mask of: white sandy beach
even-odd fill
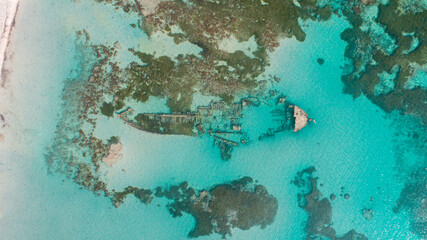
[[[14,23],[16,14],[18,9],[19,1],[17,0],[2,0],[0,4],[0,24],[1,28],[0,45],[0,103],[6,103],[11,93],[5,89],[6,73],[8,72],[4,69],[4,64],[7,57],[7,50],[9,43],[9,41]],[[6,121],[4,115],[9,112],[6,104],[0,104],[0,143],[4,141],[5,137],[3,132],[3,128],[7,126]]]
[[[18,0],[2,0],[2,2],[5,1],[6,4],[0,4],[0,23],[2,27],[0,42],[0,67],[2,74],[1,73],[2,79],[2,87],[5,75],[4,77],[3,69],[4,61],[6,60],[6,56],[7,48],[9,44],[9,40],[14,23],[19,4]]]

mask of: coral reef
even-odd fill
[[[427,99],[427,92],[423,89],[418,87],[411,89],[405,88],[406,82],[411,79],[411,74],[413,71],[413,64],[417,63],[421,65],[425,64],[427,50],[426,45],[422,44],[411,50],[412,38],[404,33],[413,33],[420,42],[425,42],[425,35],[424,20],[427,16],[427,11],[414,13],[396,14],[399,8],[398,1],[390,1],[387,5],[377,4],[378,12],[376,18],[371,19],[372,23],[371,26],[377,25],[384,28],[383,33],[378,35],[373,34],[374,30],[373,27],[363,30],[363,25],[369,24],[362,16],[350,11],[345,11],[345,16],[350,19],[351,29],[347,29],[342,35],[342,38],[350,44],[346,49],[345,56],[353,62],[353,72],[341,78],[345,84],[345,92],[352,94],[356,97],[360,94],[364,94],[375,103],[386,111],[390,112],[394,110],[399,110],[404,113],[418,115],[425,123],[427,119],[427,106],[422,99]],[[377,89],[376,85],[380,80],[381,73],[386,72],[392,72],[397,66],[400,70],[393,79],[386,84],[382,82],[380,84],[387,87],[385,91]],[[395,40],[393,52],[386,51],[379,41],[386,36]],[[363,11],[368,11],[366,7],[362,7]],[[409,53],[407,49],[411,49]]]
[[[272,223],[276,214],[278,206],[277,200],[272,196],[268,192],[263,186],[255,184],[251,177],[245,177],[227,184],[222,184],[215,186],[209,190],[196,191],[185,183],[178,186],[173,186],[163,192],[164,197],[174,201],[167,206],[174,217],[181,216],[183,211],[190,214],[196,219],[196,224],[193,230],[189,233],[189,237],[194,237],[210,235],[213,231],[225,237],[226,234],[231,235],[231,228],[235,227],[243,230],[247,230],[254,226],[258,225],[263,228]]]
[[[298,23],[298,18],[327,19],[331,16],[326,7],[318,10],[316,14],[296,6],[293,1],[270,0],[265,2],[256,0],[244,1],[148,1],[124,2],[108,0],[104,1],[97,1],[122,6],[125,11],[137,8],[141,18],[140,28],[150,35],[161,32],[174,38],[177,44],[186,41],[202,49],[201,55],[197,56],[190,54],[182,54],[174,58],[166,56],[156,56],[130,49],[129,50],[141,59],[144,65],[134,62],[127,67],[126,85],[114,94],[114,103],[104,103],[101,109],[105,115],[111,116],[111,104],[117,110],[122,109],[124,100],[131,98],[141,102],[147,101],[150,96],[158,96],[167,98],[167,104],[173,112],[187,112],[192,102],[192,96],[197,90],[206,95],[219,97],[231,104],[236,96],[250,94],[259,87],[259,78],[269,64],[267,52],[272,51],[279,46],[279,39],[283,37],[295,37],[300,41],[304,41],[305,35]],[[232,52],[223,51],[220,46],[223,41],[231,38],[236,39],[238,44],[242,44],[253,37],[257,48],[249,55],[240,50]]]
[[[312,176],[316,170],[313,166],[298,172],[292,183],[300,189],[300,193],[298,193],[298,198],[299,206],[306,211],[309,215],[305,230],[306,230],[306,239],[316,239],[319,237],[325,237],[332,240],[352,240],[350,239],[364,240],[368,239],[362,234],[360,234],[353,230],[351,230],[341,237],[337,236],[332,224],[332,208],[330,200],[322,195],[317,186],[317,178]]]
[[[253,92],[258,86],[256,79],[264,70],[264,65],[260,59],[253,59],[247,56],[242,51],[236,51],[238,52],[222,54],[222,56],[214,57],[209,56],[201,58],[194,55],[180,55],[174,59],[166,56],[156,57],[152,55],[139,52],[134,52],[146,65],[140,65],[136,63],[131,63],[127,69],[126,86],[115,93],[115,106],[116,110],[120,109],[122,102],[129,98],[132,98],[140,102],[144,102],[148,100],[150,96],[167,97],[167,104],[172,112],[186,112],[190,110],[193,95],[198,88],[204,95],[218,96],[224,99],[232,100],[236,94],[249,93]],[[221,65],[225,62],[228,65]]]
[[[413,77],[416,64],[421,66],[426,64],[427,55],[426,39],[425,20],[427,16],[426,5],[420,1],[401,0],[381,1],[364,0],[338,1],[331,0],[315,1],[306,0],[298,2],[303,10],[311,16],[329,15],[333,14],[346,17],[351,27],[342,32],[341,38],[348,43],[345,52],[347,62],[343,72],[342,80],[345,85],[344,92],[357,97],[364,93],[372,102],[388,112],[397,110],[405,114],[416,115],[423,120],[424,125],[427,121],[427,105],[424,101],[427,97],[426,89],[418,85],[410,88],[406,87]],[[384,72],[388,73],[393,72],[396,67],[400,69],[394,78],[386,81],[381,81],[381,76]],[[322,18],[317,17],[320,21]]]
[[[106,186],[99,171],[102,160],[108,156],[111,145],[118,142],[118,139],[114,137],[107,141],[104,141],[94,136],[94,131],[96,127],[96,120],[99,113],[99,107],[104,100],[105,95],[112,94],[118,87],[121,78],[118,77],[118,73],[114,71],[118,67],[108,60],[114,55],[115,49],[97,45],[90,45],[89,41],[90,37],[86,31],[78,31],[77,36],[76,47],[81,61],[77,69],[76,77],[66,81],[62,95],[63,103],[63,112],[56,129],[55,137],[46,154],[46,160],[49,172],[58,172],[85,188],[96,193],[101,192],[109,196]]]
[[[238,228],[246,231],[254,226],[258,226],[264,228],[273,222],[278,208],[278,201],[261,185],[255,184],[252,178],[248,177],[244,177],[229,183],[217,185],[208,190],[196,190],[189,186],[187,182],[172,186],[163,190],[161,187],[157,187],[154,192],[150,190],[142,189],[130,186],[119,192],[114,192],[111,196],[111,200],[116,207],[123,203],[128,194],[132,194],[139,199],[145,204],[150,204],[154,197],[160,198],[164,197],[172,201],[167,204],[169,211],[173,217],[179,217],[186,213],[190,214],[195,218],[196,222],[193,230],[189,233],[189,237],[193,238],[201,236],[209,235],[215,232],[223,236],[231,235],[231,228]]]
[[[153,192],[150,190],[129,186],[124,189],[124,190],[119,192],[115,191],[110,195],[110,198],[114,206],[117,207],[124,203],[125,198],[126,199],[127,195],[132,194],[137,198],[143,203],[147,205],[150,204],[154,197],[153,196]]]

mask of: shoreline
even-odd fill
[[[0,53],[1,57],[0,59],[1,81],[2,79],[0,86],[4,88],[7,72],[4,65],[7,59],[7,50],[9,46],[11,34],[14,26],[15,25],[15,21],[19,6],[19,0],[7,0],[6,5],[6,15],[5,13],[3,28],[2,33],[0,39]]]

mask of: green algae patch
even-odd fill
[[[146,102],[150,96],[167,97],[167,105],[175,112],[184,112],[189,110],[192,102],[192,90],[197,82],[197,79],[191,76],[189,69],[191,62],[197,58],[194,55],[188,56],[184,59],[183,58],[179,59],[177,63],[169,57],[163,56],[157,58],[151,55],[140,52],[135,52],[135,55],[139,57],[146,65],[140,65],[136,63],[131,64],[128,68],[128,83],[125,88],[119,90],[116,94],[117,98],[117,102],[123,101],[130,97],[140,102]]]
[[[121,141],[120,140],[119,137],[115,136],[110,137],[108,140],[107,139],[108,145],[117,144]]]
[[[103,103],[100,109],[100,110],[102,114],[108,117],[113,117],[114,111],[114,107],[112,103],[108,103],[104,102]]]

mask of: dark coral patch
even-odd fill
[[[332,240],[341,240],[354,239],[363,240],[368,239],[362,234],[360,234],[353,230],[351,230],[344,235],[340,237],[336,235],[336,232],[332,226],[332,208],[330,200],[322,196],[322,194],[317,187],[317,178],[312,175],[316,171],[313,166],[297,173],[297,175],[292,182],[300,189],[300,193],[298,195],[299,206],[306,211],[309,215],[305,230],[307,235],[306,239],[315,239],[320,236],[326,237]]]
[[[254,184],[252,178],[246,177],[227,184],[218,185],[209,190],[197,191],[191,188],[186,188],[175,186],[170,187],[165,196],[174,201],[168,205],[169,210],[173,216],[181,216],[183,211],[190,214],[196,219],[196,224],[193,230],[189,233],[189,237],[195,237],[208,235],[214,232],[224,236],[228,234],[231,235],[231,228],[236,227],[240,229],[245,230],[257,225],[263,228],[272,223],[276,214],[278,206],[277,200],[272,196],[268,192],[263,186]]]
[[[246,231],[254,226],[258,226],[264,228],[273,222],[278,208],[278,202],[273,196],[269,194],[265,187],[254,183],[252,178],[248,177],[244,177],[227,184],[221,184],[213,187],[209,190],[196,190],[189,186],[187,182],[183,182],[179,185],[175,185],[163,190],[161,187],[157,187],[153,197],[153,192],[150,190],[141,189],[129,186],[121,192],[114,192],[111,198],[115,206],[119,206],[123,202],[127,195],[132,194],[146,204],[150,204],[154,197],[164,197],[172,201],[166,205],[172,217],[179,217],[186,213],[192,215],[196,221],[195,225],[188,237],[198,237],[217,233],[223,236],[231,235],[231,228],[238,228]]]

